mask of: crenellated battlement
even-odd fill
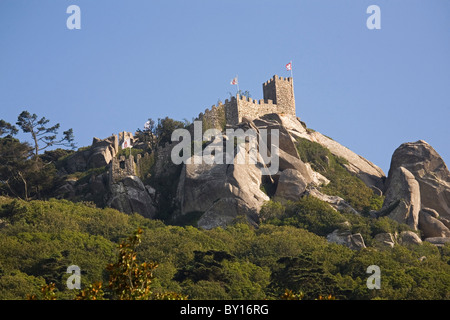
[[[271,104],[273,104],[273,101],[270,99],[262,99],[258,100],[254,99],[241,95],[239,95],[238,98],[241,102],[242,101],[258,105]]]
[[[223,129],[226,124],[235,125],[241,122],[243,117],[250,119],[254,119],[263,115],[273,113],[296,115],[293,82],[292,77],[282,77],[275,75],[270,79],[263,83],[263,99],[254,99],[241,95],[224,100],[226,101],[217,105],[212,105],[210,109],[205,109],[205,112],[199,114],[197,120],[203,121],[205,130],[209,128],[214,128]]]
[[[270,79],[268,80],[262,85],[264,86],[268,85],[276,80],[281,81],[286,81],[290,83],[293,83],[293,78],[291,77],[283,77],[275,75]]]

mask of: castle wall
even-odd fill
[[[124,156],[120,156],[118,160],[115,156],[110,163],[109,173],[110,183],[115,183],[121,180],[127,176],[136,175],[136,168],[133,155],[130,155],[128,159]]]
[[[293,87],[293,79],[280,77],[275,75],[274,77],[263,84],[263,91],[264,99],[260,100],[256,100],[243,96],[233,97],[229,100],[225,100],[225,103],[217,106],[212,106],[211,109],[206,109],[204,113],[200,113],[197,119],[203,121],[203,130],[214,128],[222,130],[226,124],[235,125],[241,122],[244,117],[251,120],[262,116],[266,114],[275,113],[281,114],[296,115],[295,110],[295,101]]]

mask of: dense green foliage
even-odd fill
[[[344,213],[337,211],[326,203],[314,197],[306,196],[295,202],[290,201],[284,204],[274,201],[268,201],[262,206],[260,214],[265,223],[280,226],[294,226],[298,228],[302,228],[321,236],[325,236],[337,229],[342,230],[347,230],[353,233],[361,233],[365,241],[366,245],[374,245],[373,238],[380,233],[390,233],[394,234],[403,231],[412,230],[405,224],[400,224],[388,217],[374,218],[362,215],[357,215],[353,213]]]
[[[304,197],[296,202],[289,202],[284,206],[280,203],[271,201],[263,205],[262,211],[264,216],[268,216],[269,218],[267,222],[276,225],[291,225],[300,228],[306,229],[318,235],[325,236],[341,225],[345,221],[345,217],[326,203],[314,197]],[[273,218],[271,218],[271,214],[269,212],[273,212]]]
[[[172,291],[188,295],[190,299],[267,299],[278,298],[288,290],[304,293],[304,299],[315,299],[319,295],[326,296],[330,294],[339,299],[367,299],[376,298],[399,299],[450,299],[450,249],[448,245],[440,249],[428,243],[408,248],[397,244],[393,249],[366,248],[360,251],[353,251],[343,246],[329,243],[324,238],[302,228],[311,228],[313,220],[321,226],[319,231],[341,219],[334,219],[330,212],[320,215],[320,203],[294,203],[282,213],[280,206],[273,206],[280,210],[275,214],[282,218],[286,213],[309,210],[312,220],[299,220],[299,226],[263,224],[257,229],[244,224],[236,224],[224,229],[201,230],[193,227],[168,226],[159,221],[146,219],[137,215],[126,215],[112,209],[100,209],[63,200],[37,201],[26,201],[0,198],[0,299],[23,299],[32,294],[39,294],[39,287],[45,283],[56,282],[55,294],[57,298],[72,299],[76,293],[67,289],[64,284],[69,275],[65,271],[70,264],[78,265],[82,271],[82,288],[89,289],[88,285],[100,281],[106,282],[108,278],[104,268],[115,261],[118,253],[118,243],[131,234],[139,227],[143,228],[142,241],[137,250],[137,263],[150,262],[159,263],[151,283],[154,293]],[[374,263],[382,269],[381,290],[369,290],[366,286],[366,268]],[[391,224],[383,222],[370,224],[370,230],[391,230]],[[358,228],[357,220],[351,223]]]
[[[344,159],[333,155],[329,150],[318,143],[302,138],[298,138],[296,145],[299,155],[304,162],[310,163],[313,169],[323,175],[330,180],[329,184],[322,187],[321,191],[330,195],[335,195],[343,198],[354,208],[359,211],[380,210],[382,203],[382,198],[374,194],[372,190],[365,185],[363,181],[350,173],[345,167],[348,162]]]
[[[31,198],[45,198],[50,195],[58,179],[55,166],[52,161],[46,162],[39,157],[31,158],[32,153],[32,149],[28,143],[24,143],[10,136],[0,138],[0,193],[5,194],[27,200]]]

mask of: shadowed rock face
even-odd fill
[[[392,157],[388,178],[386,182],[386,192],[390,187],[394,173],[399,167],[403,167],[409,171],[418,182],[420,190],[420,198],[422,208],[430,208],[436,210],[440,216],[446,219],[450,219],[450,173],[446,165],[440,156],[429,144],[422,140],[415,142],[405,143],[396,149]]]
[[[128,176],[118,182],[110,185],[110,194],[108,202],[108,206],[116,209],[128,214],[137,213],[148,218],[154,218],[156,211],[149,191],[138,177],[134,176]]]
[[[261,190],[262,178],[260,167],[262,163],[252,164],[208,164],[202,161],[195,165],[194,155],[191,163],[184,164],[178,184],[176,201],[179,205],[180,210],[179,214],[184,215],[194,212],[203,212],[198,221],[198,226],[209,229],[218,226],[224,226],[241,216],[246,217],[251,223],[258,224],[258,213],[262,205],[269,197]],[[267,114],[259,118],[246,121],[234,127],[245,130],[252,129],[258,133],[262,130],[267,130],[268,136],[267,140],[268,146],[272,144],[271,130],[277,129],[279,133],[279,171],[268,179],[273,180],[274,196],[278,199],[297,201],[308,190],[328,181],[300,159],[295,143],[298,137],[303,137],[320,143],[327,147],[331,146],[331,152],[348,160],[350,164],[347,170],[361,177],[371,177],[365,180],[366,184],[383,188],[384,174],[378,167],[332,140],[316,133],[312,136],[302,125],[300,121],[295,117],[277,114]],[[355,209],[349,208],[342,199],[332,199],[328,197],[327,202],[336,207],[340,208],[344,207],[356,213]],[[223,133],[223,139],[208,145],[222,148],[223,142],[229,138]]]
[[[419,229],[422,231],[424,238],[437,237],[450,237],[450,231],[443,222],[440,221],[438,213],[432,209],[425,208],[420,211],[419,220]]]
[[[390,185],[386,193],[386,197],[382,208],[389,211],[388,216],[400,223],[405,223],[415,230],[418,230],[419,213],[421,208],[420,193],[419,185],[412,173],[403,167],[400,167],[391,172],[390,181]]]
[[[118,150],[118,141],[116,135],[113,135],[105,139],[93,138],[93,142],[91,147],[86,150],[81,151],[77,152],[70,156],[68,158],[65,165],[65,170],[69,173],[73,173],[79,171],[84,171],[91,168],[97,168],[102,167],[108,165],[113,157],[117,154]]]

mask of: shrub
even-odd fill
[[[285,207],[279,202],[278,202],[270,200],[265,202],[261,208],[260,213],[260,217],[262,221],[268,220],[271,219],[282,218],[285,213]]]
[[[279,202],[267,202],[262,210],[263,216],[268,216],[267,222],[277,225],[291,225],[296,227],[303,228],[318,235],[325,236],[330,233],[340,225],[345,220],[344,216],[335,210],[328,204],[312,196],[306,196],[295,202],[287,202],[285,209]]]
[[[335,195],[343,198],[354,208],[358,211],[378,210],[382,204],[382,199],[374,194],[372,190],[366,186],[363,181],[348,171],[345,167],[349,162],[343,158],[334,156],[329,150],[318,143],[302,138],[298,138],[296,145],[299,155],[304,162],[309,162],[314,170],[324,175],[331,182],[320,190],[329,195]]]

